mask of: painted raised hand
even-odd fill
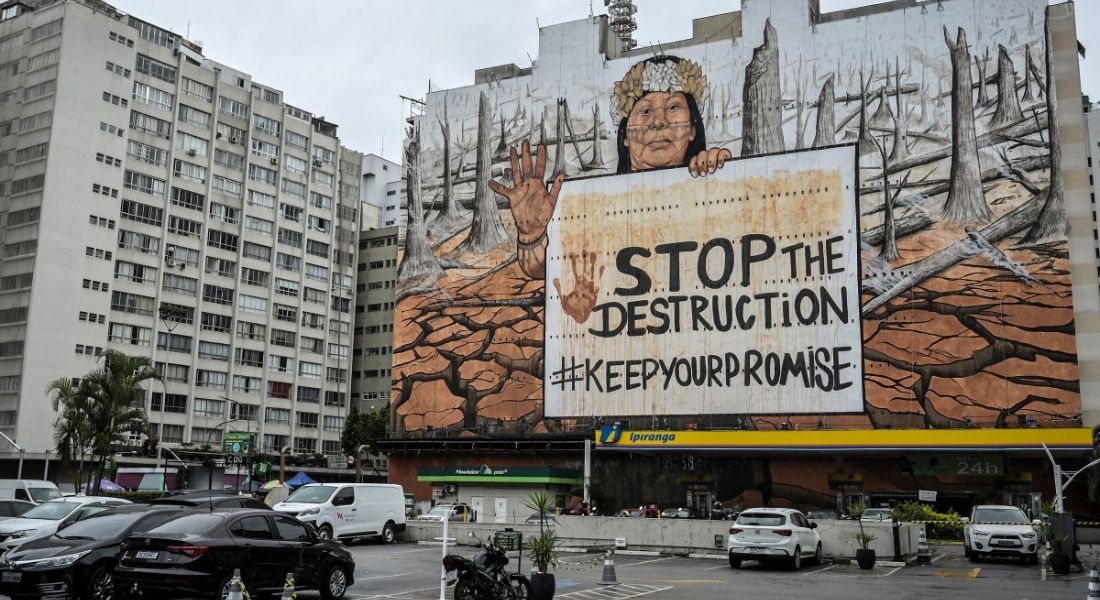
[[[518,155],[516,148],[512,148],[510,152],[513,186],[509,187],[492,179],[488,183],[491,189],[509,200],[510,208],[518,231],[518,241],[521,245],[530,246],[537,243],[544,234],[547,226],[553,214],[564,175],[559,175],[548,190],[544,180],[546,164],[546,149],[544,145],[538,145],[533,163],[529,141],[525,140],[522,145],[522,156]]]
[[[560,278],[554,278],[553,284],[560,298],[563,311],[570,316],[579,324],[583,324],[589,317],[596,303],[599,290],[597,283],[602,276],[605,267],[601,265],[599,269],[599,275],[595,274],[596,260],[597,256],[595,252],[586,252],[582,251],[581,255],[569,254],[573,275],[573,290],[567,294],[563,293]]]

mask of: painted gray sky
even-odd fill
[[[342,141],[349,147],[399,161],[405,107],[398,96],[424,97],[430,79],[436,89],[472,84],[474,69],[508,63],[528,66],[538,50],[538,22],[544,25],[584,18],[593,6],[597,14],[603,12],[603,2],[500,0],[257,0],[107,0],[121,10],[145,20],[203,42],[206,56],[251,74],[256,82],[284,90],[286,101],[337,123]],[[636,36],[641,46],[691,37],[691,19],[739,9],[740,0],[636,0],[639,26]],[[1077,1],[1078,39],[1093,52],[1081,65],[1084,92],[1100,100],[1100,0]],[[824,11],[877,3],[873,0],[820,0]]]

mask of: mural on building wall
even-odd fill
[[[410,132],[406,150],[408,226],[398,277],[392,399],[396,434],[442,428],[451,432],[556,431],[590,423],[543,417],[545,293],[559,298],[566,314],[582,314],[610,294],[593,259],[582,256],[546,289],[546,231],[564,180],[669,167],[705,177],[724,169],[728,159],[847,143],[858,145],[863,337],[864,411],[827,417],[827,427],[925,427],[1046,425],[1072,421],[1080,409],[1058,128],[1044,0],[958,0],[812,25],[805,16],[774,16],[761,2],[744,2],[741,37],[609,60],[585,42],[594,22],[563,24],[544,37],[539,63],[531,74],[429,94],[425,113]],[[823,417],[755,414],[690,419],[705,424],[763,429],[823,425]],[[803,9],[801,1],[771,2]]]

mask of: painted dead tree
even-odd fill
[[[750,156],[784,151],[782,124],[782,107],[780,83],[778,37],[777,32],[769,18],[765,23],[763,43],[754,49],[752,59],[745,70],[745,81],[743,91],[743,124],[742,128],[743,142],[741,156]]]
[[[1050,27],[1048,6],[1048,15],[1045,32],[1046,44],[1045,60],[1047,76],[1045,89],[1048,127],[1048,138],[1050,149],[1050,177],[1048,195],[1036,222],[1021,241],[1022,244],[1034,244],[1063,239],[1066,234],[1066,222],[1060,141],[1061,137],[1057,114],[1057,98],[1053,73],[1054,58],[1053,53],[1053,39]]]
[[[952,66],[952,149],[950,174],[951,184],[942,214],[951,226],[956,227],[971,224],[988,222],[992,214],[985,200],[981,182],[977,140],[973,107],[971,102],[973,85],[970,64],[970,54],[965,30],[959,27],[956,41],[952,39],[946,25],[944,31],[945,41],[950,51]]]
[[[434,254],[428,240],[421,197],[420,160],[420,133],[419,124],[409,129],[407,142],[404,153],[406,184],[407,216],[407,227],[403,257],[397,276],[399,284],[408,284],[431,288],[443,274],[443,270]]]
[[[817,101],[816,129],[813,147],[818,148],[835,144],[836,131],[834,106],[835,88],[835,74],[830,74],[823,85]]]
[[[998,94],[996,102],[996,110],[990,125],[995,128],[1013,124],[1022,119],[1022,113],[1016,91],[1016,77],[1012,60],[1005,46],[1000,44],[998,56]]]
[[[482,92],[479,98],[475,177],[474,206],[472,222],[468,236],[458,247],[460,253],[482,253],[499,246],[509,240],[501,220],[495,198],[488,188],[488,181],[491,174],[491,154],[490,150],[492,121],[488,97]]]
[[[462,222],[454,195],[450,148],[451,144],[450,123],[447,117],[447,108],[445,103],[443,117],[438,120],[443,140],[442,151],[442,169],[443,175],[441,204],[438,212],[432,222],[430,228],[432,234],[440,237],[448,235]]]
[[[895,97],[896,109],[893,116],[894,132],[893,147],[888,160],[892,162],[903,160],[909,157],[908,144],[908,128],[909,116],[905,111],[903,103],[903,93],[901,79],[900,60],[895,58],[894,78],[895,84]],[[889,81],[889,69],[886,76]]]
[[[975,101],[975,107],[985,107],[989,102],[987,87],[986,69],[989,61],[988,49],[986,49],[984,56],[980,58],[975,55],[974,60],[978,74],[977,91],[977,97]]]

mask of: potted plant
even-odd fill
[[[873,535],[865,532],[862,523],[862,517],[867,509],[867,505],[861,503],[852,506],[850,510],[850,515],[858,522],[860,531],[853,536],[859,546],[856,552],[856,561],[861,569],[869,570],[874,567],[876,560],[876,554],[874,550],[869,548],[869,544],[877,538]]]
[[[553,513],[553,498],[547,491],[538,491],[531,494],[525,504],[539,515],[539,535],[528,540],[528,551],[530,558],[537,568],[537,572],[531,574],[531,600],[551,600],[555,594],[556,583],[554,574],[549,573],[549,567],[557,561],[556,553],[558,541],[554,533],[547,526],[547,517]]]
[[[1068,574],[1070,569],[1070,555],[1064,551],[1064,546],[1068,536],[1055,531],[1054,523],[1051,519],[1056,513],[1053,503],[1049,502],[1043,502],[1040,508],[1040,512],[1048,517],[1040,520],[1037,526],[1048,549],[1048,563],[1052,572],[1063,575]]]

